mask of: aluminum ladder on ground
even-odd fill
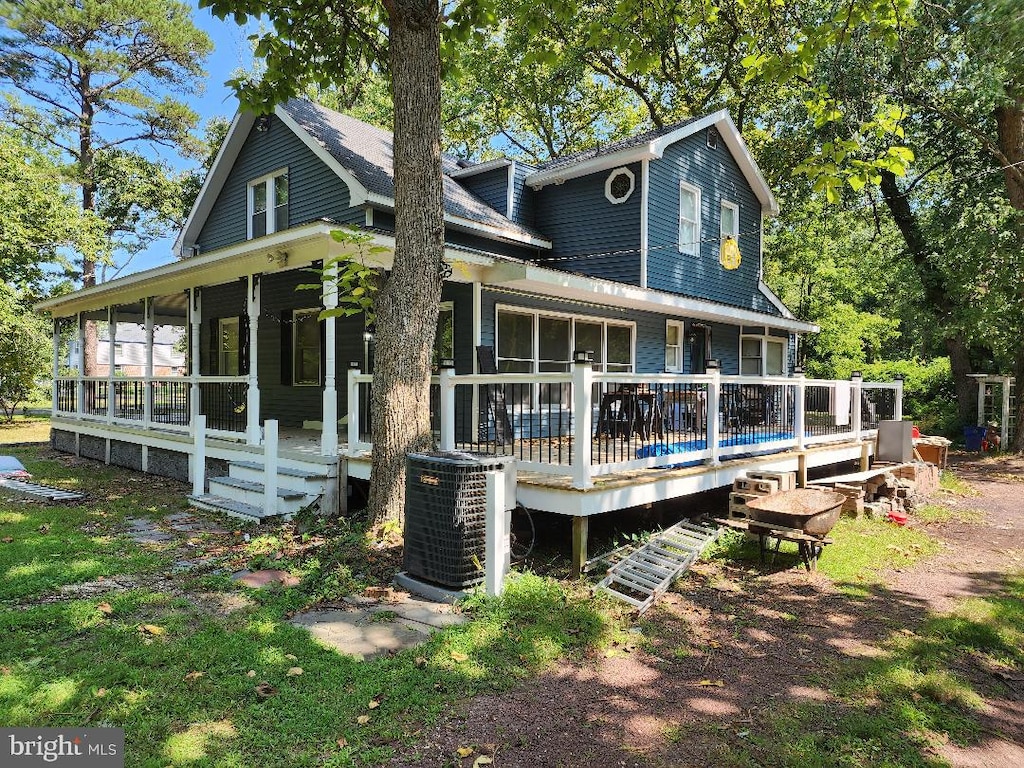
[[[16,495],[44,501],[68,503],[84,499],[85,495],[82,493],[55,488],[27,481],[10,478],[2,478],[0,482],[0,491],[7,491]]]
[[[635,606],[640,614],[644,613],[660,595],[664,593],[681,573],[688,569],[710,543],[719,537],[720,529],[680,522],[655,535],[627,557],[610,567],[606,576],[595,588],[604,590],[613,596]]]

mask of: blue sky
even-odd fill
[[[200,97],[189,97],[185,100],[200,116],[201,126],[210,118],[218,115],[230,118],[236,110],[237,102],[231,89],[223,83],[239,68],[250,69],[252,58],[247,36],[255,30],[255,25],[248,29],[240,27],[231,20],[220,21],[207,9],[198,9],[198,0],[188,0],[194,9],[193,18],[197,26],[204,30],[213,41],[214,49],[207,61],[205,68],[208,74],[205,92]],[[147,251],[136,255],[129,265],[119,273],[119,277],[173,261],[171,252],[174,236],[154,242]],[[189,167],[185,162],[167,157],[178,167]]]

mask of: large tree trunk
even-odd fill
[[[429,416],[429,393],[431,354],[436,328],[442,281],[440,276],[444,239],[440,145],[440,33],[438,0],[386,0],[390,32],[389,47],[394,105],[395,238],[394,267],[377,297],[377,346],[371,403],[373,452],[369,504],[371,519],[375,525],[402,522],[404,511],[406,453],[432,446]]]
[[[885,203],[902,235],[924,290],[926,304],[934,317],[945,348],[950,357],[951,369],[957,400],[958,416],[963,424],[974,424],[976,420],[976,392],[973,382],[968,376],[972,371],[967,343],[959,333],[953,334],[946,332],[951,308],[943,276],[931,260],[927,241],[908,197],[899,187],[895,174],[890,171],[881,171],[881,189]]]
[[[82,207],[85,212],[94,212],[96,205],[96,188],[92,132],[94,117],[94,108],[89,95],[91,80],[88,71],[83,71],[80,78],[79,89],[82,113],[79,128],[79,144],[78,171],[81,179]],[[98,333],[95,321],[87,320],[85,324],[81,354],[81,364],[85,376],[99,376],[97,359]],[[96,261],[90,254],[84,254],[82,269],[82,289],[89,288],[96,284]],[[113,366],[115,361],[111,360],[109,364]]]

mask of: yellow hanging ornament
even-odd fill
[[[736,240],[732,236],[727,236],[722,242],[720,254],[720,262],[726,270],[734,270],[740,267],[741,261],[741,254]]]

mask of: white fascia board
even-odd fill
[[[337,159],[307,131],[288,114],[282,107],[278,105],[275,109],[275,114],[321,161],[335,172],[349,188],[350,198],[350,207],[359,206],[368,201],[370,195],[368,191],[349,170],[343,167]]]
[[[643,144],[637,147],[633,147],[594,157],[578,163],[558,167],[549,171],[541,171],[528,175],[525,179],[525,184],[536,190],[553,183],[558,184],[568,180],[618,166],[655,158],[650,144]]]
[[[789,309],[778,296],[763,280],[759,280],[758,286],[763,295],[781,312],[783,316],[791,319],[796,318]]]
[[[58,316],[105,307],[109,304],[127,303],[126,299],[176,292],[178,283],[187,278],[187,287],[203,285],[204,277],[214,274],[228,279],[244,276],[253,272],[267,272],[266,257],[270,253],[287,250],[319,240],[325,242],[325,247],[334,242],[329,233],[339,226],[326,222],[315,222],[310,224],[250,240],[193,257],[172,262],[71,293],[42,301],[35,305],[36,309],[49,311]]]
[[[173,244],[172,251],[176,257],[181,258],[186,247],[194,246],[194,241],[206,220],[247,136],[256,118],[252,113],[237,112],[233,118],[229,129],[188,215]]]
[[[468,177],[507,166],[512,164],[511,160],[507,158],[498,158],[493,160],[481,163],[457,170],[446,175],[453,179],[459,179]]]
[[[550,249],[552,245],[551,241],[527,234],[483,223],[445,212],[444,221],[454,227],[476,233],[480,233],[493,239],[500,239],[546,249]],[[368,193],[366,202],[386,210],[394,211],[395,201],[388,197],[373,193]]]
[[[526,262],[509,262],[507,266],[499,264],[490,272],[488,282],[506,289],[519,290],[542,295],[555,299],[562,298],[675,316],[735,324],[767,325],[774,328],[800,333],[817,332],[817,326],[798,320],[716,303],[708,301],[540,267]]]

